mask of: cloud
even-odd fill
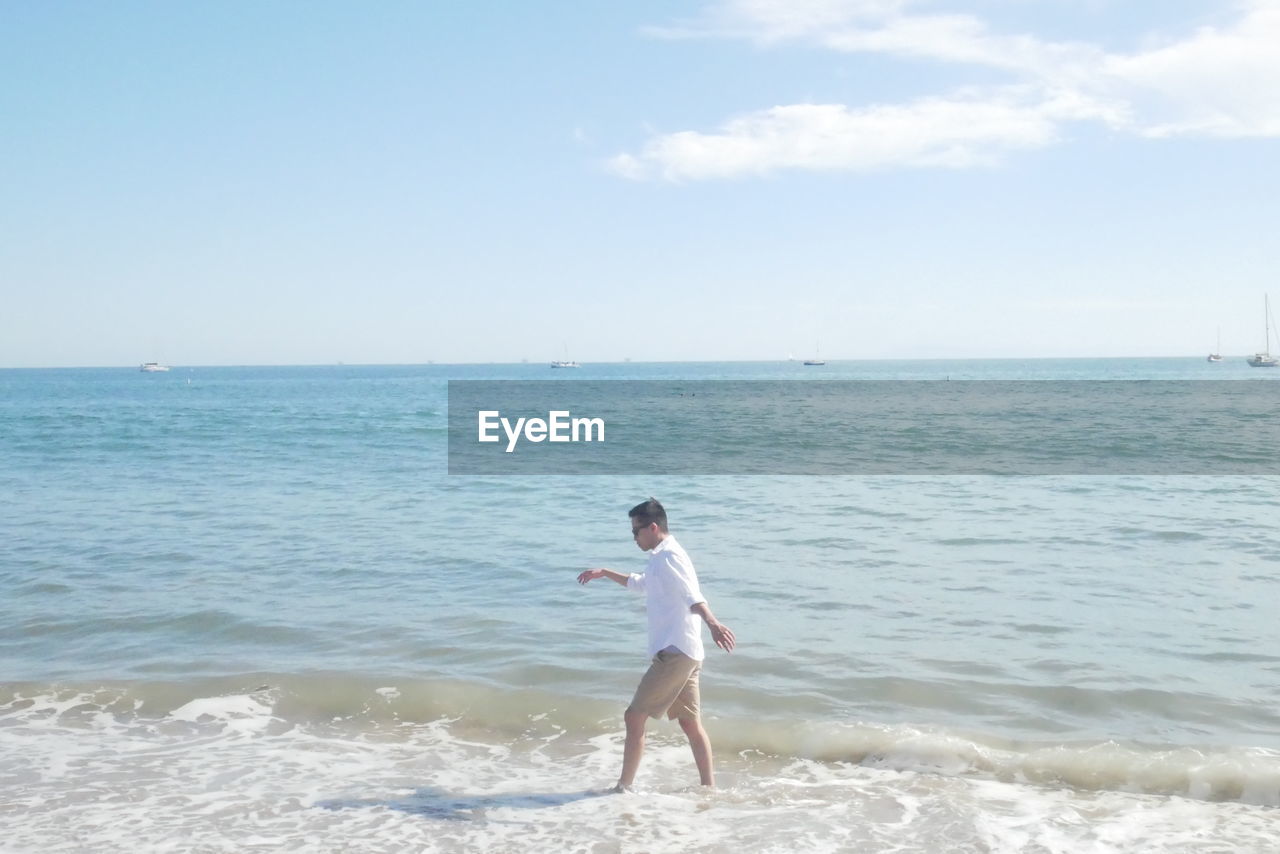
[[[683,131],[652,137],[638,153],[619,154],[608,164],[615,173],[633,179],[693,180],[765,174],[783,169],[864,171],[892,167],[966,167],[996,164],[1008,151],[1041,147],[1061,139],[1065,122],[1090,121],[1144,137],[1191,135],[1218,137],[1280,136],[1280,4],[1274,0],[1251,0],[1237,6],[1238,18],[1227,27],[1211,28],[1127,54],[1111,53],[1087,43],[1046,41],[1030,34],[1000,34],[974,15],[916,11],[918,0],[725,0],[707,8],[698,19],[648,31],[661,38],[729,38],[770,46],[790,41],[830,51],[886,54],[891,57],[997,69],[1010,75],[1006,84],[956,91],[897,105],[794,104],[774,107],[732,118],[714,132]]]
[[[1104,52],[1093,46],[1074,43],[1051,43],[1023,34],[1009,36],[993,33],[982,20],[970,14],[946,13],[914,14],[909,9],[922,4],[914,0],[725,0],[708,9],[700,19],[670,28],[649,28],[646,32],[657,37],[742,39],[767,46],[793,41],[842,52],[869,52],[987,66],[1055,79],[1081,65],[1101,60]]]
[[[634,179],[657,177],[677,181],[764,174],[783,169],[869,171],[894,166],[958,168],[994,164],[1005,151],[1040,147],[1054,142],[1058,119],[1080,106],[1065,102],[1020,103],[1015,93],[1007,93],[999,99],[929,98],[902,105],[884,105],[855,109],[840,104],[807,104],[779,106],[730,120],[717,133],[679,132],[653,138],[638,155],[622,154],[610,163],[615,173]]]
[[[1101,84],[1129,96],[1140,119],[1136,130],[1148,136],[1193,135],[1223,138],[1280,136],[1280,3],[1256,1],[1239,21],[1227,28],[1203,28],[1189,38],[1130,55],[1109,57],[1103,70]]]

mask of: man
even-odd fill
[[[716,644],[729,653],[736,645],[733,631],[716,620],[700,592],[694,567],[685,551],[669,532],[665,510],[657,500],[652,498],[629,510],[633,537],[641,550],[651,553],[644,574],[626,574],[603,568],[592,568],[578,575],[580,585],[605,576],[634,592],[645,593],[651,663],[624,715],[626,730],[623,766],[615,792],[628,791],[632,787],[644,747],[647,718],[665,716],[676,719],[689,740],[702,785],[715,786],[711,745],[700,719],[699,675],[704,654],[699,618],[706,623]]]

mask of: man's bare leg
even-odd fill
[[[626,731],[623,766],[616,791],[628,790],[633,784],[643,752],[645,740],[645,729],[648,717],[646,714],[628,709],[624,716]]]
[[[710,740],[700,722],[700,718],[679,717],[679,723],[688,738],[701,780],[701,784],[705,786],[714,787],[713,758]]]

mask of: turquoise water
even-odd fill
[[[164,375],[112,369],[0,371],[0,584],[0,787],[18,850],[136,850],[190,837],[209,850],[241,850],[259,836],[307,851],[306,837],[361,841],[361,850],[469,850],[536,838],[545,850],[572,850],[602,838],[616,850],[651,850],[660,816],[680,813],[690,850],[770,849],[780,828],[820,850],[935,850],[945,838],[954,850],[1270,850],[1280,798],[1280,622],[1275,593],[1280,564],[1277,477],[685,477],[462,477],[446,475],[446,380],[549,378],[545,365],[376,367],[178,368]],[[572,583],[586,566],[640,569],[625,510],[650,494],[662,498],[717,615],[739,635],[738,651],[710,656],[702,689],[722,785],[714,797],[684,788],[697,778],[676,732],[657,729],[637,797],[587,798],[617,775],[622,709],[645,663],[642,603],[616,588]],[[1278,379],[1236,360],[1150,359],[932,362],[584,365],[572,379]],[[1160,814],[1163,837],[1144,822]]]

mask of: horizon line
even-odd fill
[[[170,369],[223,368],[340,367],[447,367],[539,365],[550,366],[552,360],[524,361],[494,361],[356,362],[242,363],[165,364]],[[1206,359],[1204,354],[1151,356],[1124,355],[1110,356],[1064,356],[914,357],[824,358],[824,363],[897,362],[968,362],[1009,361],[1136,360]],[[601,360],[576,362],[581,367],[592,365],[734,364],[801,364],[806,360],[798,358],[783,359],[707,359]],[[83,365],[12,365],[0,366],[0,370],[138,370],[140,364]],[[1250,354],[1223,355],[1223,361],[1236,358],[1247,359]]]

